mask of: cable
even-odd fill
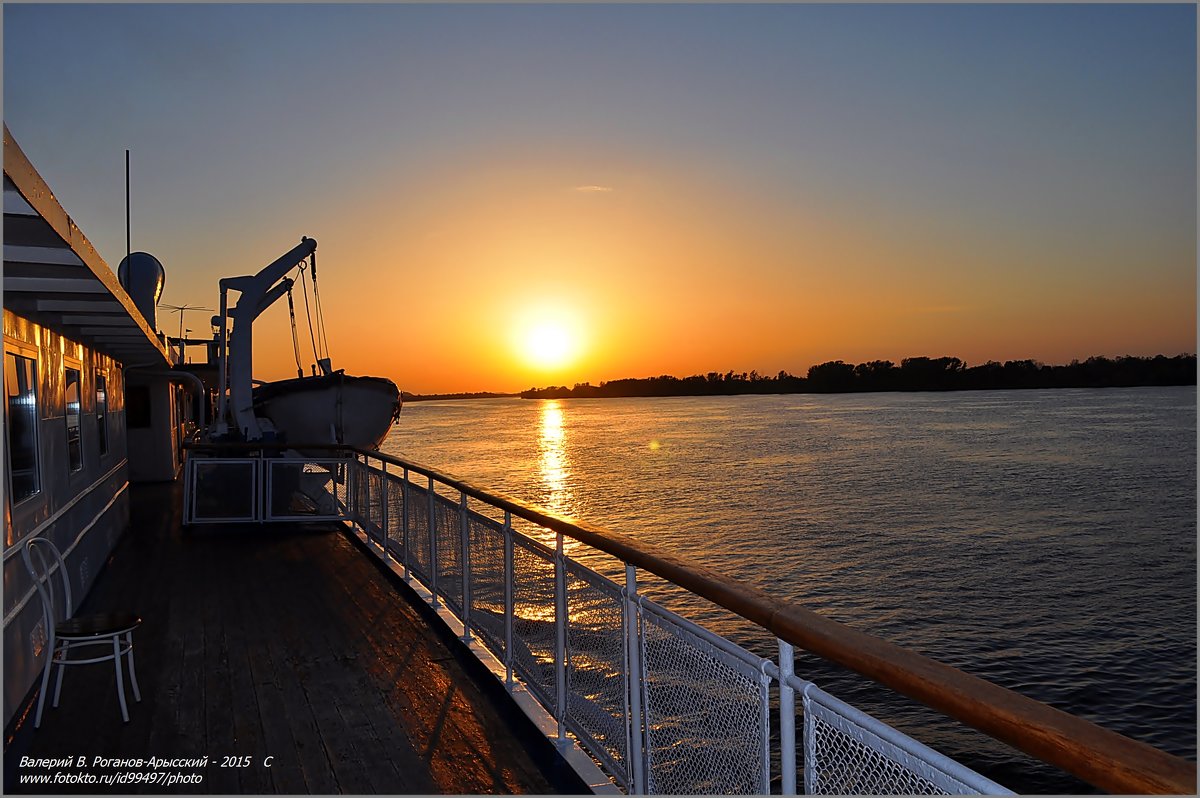
[[[291,332],[294,354],[298,377],[303,377],[303,374],[299,348],[292,289],[289,285],[287,293],[289,311],[291,327]]]
[[[303,287],[307,320],[311,343],[315,361],[319,362],[320,355],[319,355],[313,329],[313,321],[308,299],[307,287],[303,279],[303,272],[306,266],[302,263],[299,268],[301,272],[299,281]]]
[[[314,289],[314,298],[317,314],[317,325],[321,337],[324,350],[324,357],[329,360],[330,354],[326,334],[326,328],[324,323],[322,306],[319,295],[314,251],[311,256],[312,262],[311,277]]]

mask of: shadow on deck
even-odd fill
[[[42,792],[261,793],[542,793],[581,790],[556,763],[549,743],[492,687],[440,631],[435,631],[395,584],[335,525],[204,526],[181,531],[178,483],[132,488],[132,521],[82,610],[127,607],[145,619],[134,640],[143,701],[130,704],[131,722],[121,723],[111,666],[93,665],[67,670],[59,709],[46,708],[41,729],[33,731],[31,711],[6,752],[6,791]],[[203,779],[193,784],[18,784],[17,777],[48,770],[16,767],[20,757],[86,757],[87,766],[59,770],[100,776],[148,769],[92,766],[93,758],[208,758],[207,766],[166,769]],[[249,757],[249,767],[224,767],[238,757]]]

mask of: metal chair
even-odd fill
[[[53,664],[59,664],[52,707],[58,708],[64,670],[67,665],[91,664],[109,661],[114,661],[118,697],[123,720],[129,722],[122,662],[127,656],[129,676],[135,699],[140,702],[141,698],[134,665],[132,632],[142,621],[135,613],[113,612],[74,616],[70,579],[62,555],[51,540],[36,537],[28,540],[22,548],[23,560],[35,584],[42,603],[44,624],[49,639],[34,727],[39,728]],[[84,646],[104,646],[112,648],[102,655],[73,659],[67,657],[70,651],[77,651]],[[56,602],[52,576],[57,567],[62,603]]]

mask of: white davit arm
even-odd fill
[[[222,346],[222,353],[228,352],[228,368],[219,368],[222,381],[228,373],[228,400],[232,405],[234,419],[245,440],[259,440],[262,436],[262,430],[253,412],[252,381],[252,330],[255,319],[288,291],[293,282],[285,277],[290,271],[315,252],[317,241],[304,236],[301,243],[254,275],[224,278],[219,281],[221,292],[223,313],[231,321],[232,325],[222,325],[222,333],[228,336],[228,346]],[[222,383],[220,394],[221,401],[218,417],[222,422],[226,419],[226,394]],[[226,294],[229,290],[239,291],[240,295],[236,307],[228,308]]]

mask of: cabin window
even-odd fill
[[[71,368],[66,368],[64,384],[65,402],[65,414],[67,434],[68,470],[73,473],[82,470],[83,466],[81,431],[81,373],[79,369]]]
[[[38,493],[40,489],[38,446],[37,363],[35,359],[10,352],[6,353],[4,379],[7,402],[7,435],[10,497],[13,505]]]
[[[98,448],[99,454],[104,457],[108,452],[107,400],[107,385],[106,376],[98,372],[95,376],[95,407],[96,415]]]

